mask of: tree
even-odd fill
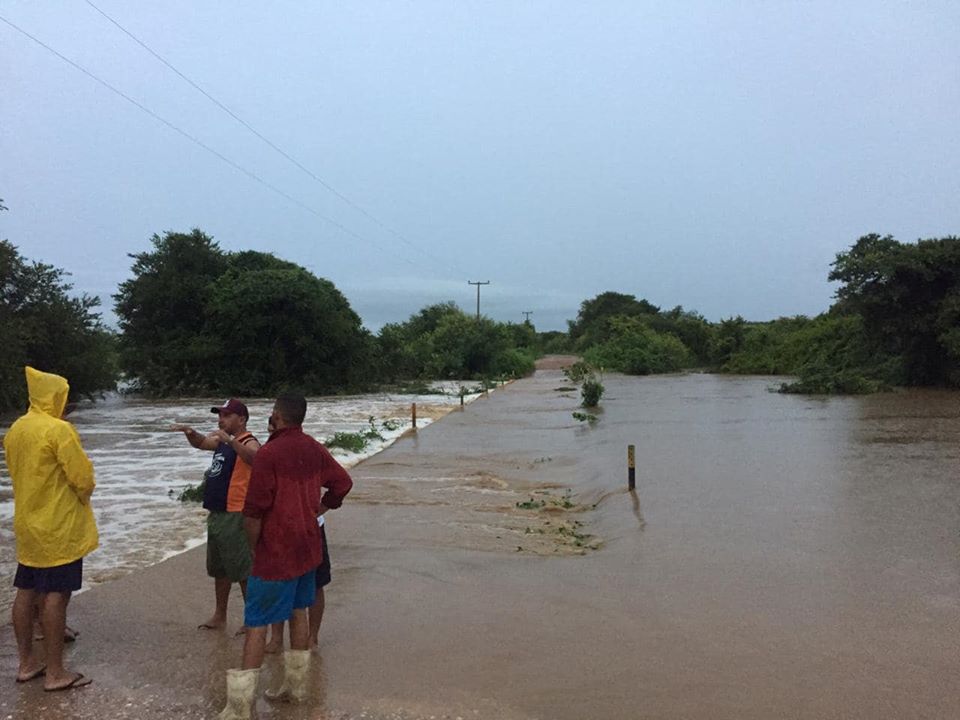
[[[26,403],[26,390],[22,367],[28,364],[38,369],[63,375],[70,382],[72,398],[90,397],[116,386],[116,365],[113,335],[103,327],[98,313],[99,299],[87,295],[71,296],[72,285],[66,281],[67,271],[42,263],[26,261],[9,241],[0,242],[0,409],[22,409]]]
[[[433,349],[429,338],[444,318],[464,314],[452,300],[426,306],[412,316],[404,323],[389,323],[382,328],[377,339],[379,365],[378,376],[388,382],[394,382],[400,379],[424,378],[428,373],[427,369]]]
[[[891,236],[872,234],[861,237],[850,250],[837,255],[828,279],[842,283],[836,293],[837,301],[833,311],[842,314],[858,314],[862,317],[868,340],[877,351],[902,356],[906,383],[921,385],[960,384],[960,238],[951,236],[939,239],[920,240],[915,244],[900,243]]]
[[[152,236],[153,251],[133,254],[132,278],[122,283],[114,297],[121,334],[120,345],[122,369],[145,391],[158,394],[195,392],[206,389],[209,367],[218,361],[223,350],[214,339],[205,333],[207,306],[213,293],[215,282],[228,268],[227,256],[211,238],[197,228],[188,234],[172,232]]]
[[[344,391],[369,380],[374,356],[373,340],[345,298],[330,281],[316,277],[298,265],[261,252],[224,253],[211,237],[196,229],[188,234],[170,232],[152,238],[153,251],[134,255],[133,277],[121,285],[115,300],[121,326],[124,369],[139,381],[141,389],[154,394],[217,392],[233,394],[267,394],[289,386],[312,393]]]
[[[743,317],[731,318],[722,320],[714,335],[710,350],[711,359],[718,366],[724,365],[732,356],[743,348],[745,340],[745,321]]]
[[[569,322],[570,337],[580,349],[603,342],[610,336],[609,318],[617,316],[634,317],[646,315],[656,315],[660,309],[643,299],[638,301],[635,296],[612,291],[608,291],[582,302],[576,320]]]
[[[671,310],[643,316],[649,327],[658,332],[671,334],[678,338],[688,349],[697,363],[705,366],[711,362],[711,342],[713,338],[713,331],[710,324],[703,316],[696,312],[684,310],[682,306],[677,306]]]
[[[483,317],[476,319],[461,312],[445,316],[429,336],[432,353],[427,367],[430,376],[446,378],[480,377],[498,373],[497,358],[512,347],[509,330],[504,325]]]
[[[306,269],[264,253],[245,252],[230,257],[228,270],[217,280],[209,301],[205,334],[228,352],[221,354],[215,364],[218,371],[207,383],[228,394],[253,394],[278,389],[287,383],[309,392],[333,392],[355,387],[370,379],[373,354],[373,340],[346,299],[329,280],[315,277]]]
[[[533,325],[527,320],[521,323],[507,323],[505,326],[510,335],[510,339],[512,346],[526,350],[531,353],[535,352],[538,345],[538,335]]]

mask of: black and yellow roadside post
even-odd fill
[[[413,429],[417,429],[417,418],[416,403],[412,403],[411,412],[412,421],[412,425]]]
[[[635,481],[635,446],[631,443],[628,447],[627,457],[628,467],[628,489],[631,491],[635,491],[636,482]]]

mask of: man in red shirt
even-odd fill
[[[275,430],[255,457],[243,512],[246,531],[254,556],[245,603],[246,634],[241,669],[227,670],[227,704],[219,720],[245,720],[250,717],[263,658],[268,627],[273,623],[290,620],[291,650],[284,653],[284,680],[280,690],[266,695],[274,699],[302,701],[306,694],[306,676],[309,665],[309,626],[306,611],[315,601],[315,570],[323,559],[317,518],[329,510],[338,508],[353,486],[350,476],[321,444],[303,432],[302,423],[306,413],[306,401],[303,396],[285,395],[277,399],[271,417]]]

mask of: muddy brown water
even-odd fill
[[[186,423],[205,433],[216,428],[216,417],[208,411],[223,400],[196,398],[161,400],[111,395],[96,404],[84,403],[70,417],[94,466],[97,486],[91,501],[99,532],[100,547],[84,559],[84,583],[87,588],[118,578],[202,543],[205,533],[206,512],[196,503],[179,503],[175,497],[185,486],[198,484],[210,462],[210,452],[193,450],[179,433],[170,432],[171,424]],[[407,396],[386,393],[310,398],[304,425],[305,431],[321,439],[333,437],[337,432],[368,432],[372,424],[380,437],[370,438],[366,448],[356,452],[332,448],[339,461],[349,466],[385,447],[411,426],[411,403],[417,402],[418,424],[423,427],[460,405],[455,393],[459,383],[449,381],[435,384],[446,394]],[[11,484],[0,445],[0,613],[7,618],[14,593],[12,586],[16,563],[13,523],[14,504]],[[261,438],[274,401],[266,399],[246,399],[250,414],[249,429]],[[0,417],[0,439],[4,435],[15,416]],[[465,398],[468,403],[477,396],[473,393]]]
[[[856,398],[809,398],[769,393],[777,379],[691,375],[634,379],[608,374],[598,422],[591,427],[570,417],[578,401],[558,370],[543,370],[453,413],[353,469],[357,491],[329,520],[334,572],[309,704],[298,708],[258,703],[262,718],[749,718],[952,718],[960,716],[960,478],[960,395],[943,391],[910,391]],[[82,636],[70,653],[70,662],[97,679],[93,687],[57,698],[11,683],[0,695],[0,717],[213,717],[224,701],[224,670],[238,662],[241,642],[227,633],[197,633],[212,600],[200,548],[82,594],[70,609]],[[636,444],[638,493],[626,493],[626,444]],[[8,627],[0,645],[0,669],[10,676],[15,656]],[[261,684],[274,682],[280,665],[270,658]],[[231,630],[241,622],[235,596]]]

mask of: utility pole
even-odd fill
[[[529,317],[533,314],[533,311],[521,311],[525,316],[525,323],[529,325],[530,321]]]
[[[480,281],[468,281],[468,284],[475,285],[477,286],[477,306],[476,315],[478,321],[480,317],[480,285],[489,285],[491,281],[478,282]]]

